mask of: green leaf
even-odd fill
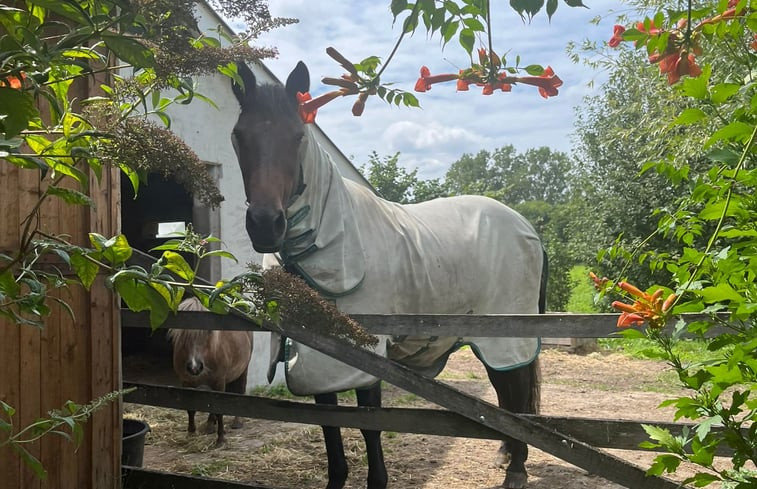
[[[695,430],[697,437],[702,442],[710,432],[713,426],[722,425],[723,421],[721,416],[717,415],[708,418],[698,423]]]
[[[706,154],[707,158],[715,162],[721,162],[729,164],[727,165],[735,166],[741,158],[741,154],[737,152],[727,148],[719,148],[711,151]]]
[[[12,406],[1,400],[0,401],[0,407],[9,418],[13,417],[15,415],[16,411]]]
[[[716,104],[720,104],[725,102],[731,97],[739,92],[741,85],[732,83],[722,83],[713,86],[710,90],[711,94],[711,101]]]
[[[203,256],[203,258],[206,257],[218,256],[231,259],[238,263],[238,261],[236,257],[231,253],[227,251],[223,250],[215,250],[207,252]]]
[[[478,19],[474,18],[467,18],[462,21],[466,27],[476,32],[481,32],[485,31],[484,25]]]
[[[4,117],[0,119],[0,128],[4,133],[4,139],[10,139],[16,136],[28,127],[31,120],[40,117],[30,93],[24,92],[6,87],[0,87],[0,112]]]
[[[698,473],[692,477],[685,479],[682,484],[685,485],[693,483],[695,487],[704,487],[711,484],[711,483],[721,481],[722,479],[716,475],[708,473]]]
[[[72,20],[79,24],[91,24],[92,22],[87,13],[81,8],[77,2],[70,0],[29,0],[29,3],[42,7],[50,11]]]
[[[71,265],[74,271],[77,275],[86,289],[90,288],[96,277],[99,270],[99,266],[79,253],[75,253],[71,255],[70,260]]]
[[[665,447],[669,448],[675,445],[676,443],[675,437],[672,435],[668,429],[646,424],[642,424],[641,426],[650,438],[658,442]]]
[[[151,50],[134,39],[120,35],[103,33],[102,36],[106,46],[110,49],[122,60],[137,68],[148,68],[153,67],[155,63],[154,56]]]
[[[627,339],[645,339],[646,335],[638,329],[634,328],[629,328],[621,330],[617,333]]]
[[[459,26],[458,22],[447,22],[442,29],[442,37],[445,44],[453,38],[456,33]]]
[[[558,0],[547,0],[547,4],[546,11],[549,19],[551,20],[551,18],[556,11],[558,7]]]
[[[673,473],[681,463],[681,460],[677,457],[673,455],[666,455],[657,456],[653,463],[646,473],[649,475],[660,476],[664,472]]]
[[[32,470],[39,479],[45,480],[47,476],[47,472],[41,462],[36,458],[22,446],[16,443],[12,443],[10,446],[20,457],[26,466]]]
[[[194,280],[195,276],[194,270],[187,262],[181,254],[168,250],[163,253],[161,260],[166,269],[170,270],[183,279],[190,282]]]
[[[145,310],[150,310],[150,323],[153,330],[157,329],[166,319],[170,311],[167,302],[157,291],[147,284],[131,279],[115,281],[116,290],[127,305],[131,310],[137,312]]]
[[[522,69],[525,71],[530,75],[535,76],[540,76],[544,73],[544,69],[542,65],[531,64]]]
[[[122,234],[120,234],[102,243],[101,251],[103,252],[103,257],[110,261],[112,264],[121,264],[127,261],[132,255],[133,251],[126,237]]]
[[[0,276],[0,293],[10,296],[16,296],[20,293],[20,288],[14,277],[14,276],[11,270],[5,270]]]
[[[711,67],[708,65],[702,69],[702,74],[699,76],[694,78],[690,77],[686,77],[679,86],[679,88],[685,95],[696,99],[703,100],[708,97],[708,84],[710,79]]]
[[[460,31],[459,38],[459,42],[469,55],[472,53],[475,41],[475,35],[473,31],[469,28],[465,28]]]
[[[737,142],[744,143],[749,140],[752,133],[755,129],[754,125],[747,124],[739,121],[734,121],[718,130],[709,138],[705,144],[705,147],[709,147],[718,142],[723,140],[731,142]]]
[[[46,194],[56,196],[62,199],[68,204],[92,206],[95,205],[90,197],[78,191],[62,187],[51,186],[46,189]]]
[[[707,114],[700,109],[696,108],[686,108],[672,123],[672,125],[689,125],[700,121],[707,118]]]
[[[741,302],[745,299],[739,294],[727,283],[720,283],[715,286],[707,287],[699,291],[694,291],[694,293],[702,296],[705,301],[709,303],[733,300],[739,302]]]

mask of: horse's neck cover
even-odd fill
[[[298,158],[302,167],[303,178],[306,186],[302,194],[287,208],[288,230],[280,255],[284,264],[294,267],[308,283],[325,296],[332,298],[348,294],[360,286],[365,275],[365,257],[360,231],[356,223],[356,214],[342,178],[331,157],[315,140],[310,125],[306,125],[306,131],[300,147]]]

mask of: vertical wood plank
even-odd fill
[[[98,397],[120,388],[120,345],[118,341],[120,332],[119,313],[114,295],[104,286],[104,274],[97,278],[90,291],[90,311],[92,366],[92,398]],[[111,403],[92,417],[92,448],[98,447],[99,456],[93,458],[92,485],[97,488],[117,488],[119,482],[121,441],[121,403]],[[119,188],[113,185],[119,181],[112,168],[103,172],[101,182],[92,181],[92,197],[96,205],[89,213],[89,229],[107,236],[116,235],[118,222],[117,203]]]
[[[84,352],[78,347],[77,321],[67,314],[60,317],[59,347],[60,351],[59,364],[60,375],[55,380],[59,383],[61,403],[70,400],[77,402],[84,402],[88,401],[86,394],[82,394],[76,385],[82,381],[80,376],[87,363],[83,356]],[[79,476],[79,461],[82,457],[81,452],[85,451],[83,447],[76,453],[72,445],[68,444],[62,446],[56,462],[60,464],[59,480],[62,489],[75,489],[79,487],[85,487]],[[78,318],[81,314],[85,303],[81,299],[81,292],[74,291],[66,294],[66,299]]]
[[[48,299],[47,304],[52,313],[46,319],[43,329],[39,331],[40,341],[40,355],[38,360],[40,377],[34,381],[40,388],[40,416],[52,409],[59,409],[62,405],[60,382],[56,382],[52,373],[61,372],[60,357],[60,337],[61,315],[66,313],[53,301]],[[40,441],[40,459],[47,471],[47,479],[40,484],[44,488],[61,487],[61,466],[59,454],[69,447],[64,446],[68,443],[62,436],[44,436]],[[53,234],[60,234],[61,224],[59,217],[61,204],[60,199],[52,199],[48,198],[41,207],[40,218],[40,228],[46,232]],[[50,296],[67,299],[66,294],[59,290],[50,290]]]
[[[20,358],[20,326],[0,318],[0,333],[4,341],[0,341],[0,385],[0,399],[15,408],[19,406],[20,388],[20,368],[18,359]],[[7,447],[2,447],[0,451],[0,473],[4,482],[9,483],[11,488],[20,486],[21,462],[17,455]],[[16,416],[14,423],[19,420]]]
[[[14,249],[18,246],[19,220],[18,182],[19,174],[19,169],[13,165],[3,161],[0,165],[0,209],[3,209],[0,213],[0,252]]]
[[[19,325],[19,338],[20,384],[19,389],[20,397],[17,407],[20,426],[27,426],[44,413],[41,403],[42,375],[40,361],[40,332],[37,328],[25,325]],[[19,175],[19,199],[20,220],[26,218],[29,210],[33,208],[40,196],[39,181],[39,173],[34,171],[21,171]],[[31,469],[22,465],[21,480],[21,487],[28,489],[41,489],[41,482]],[[34,457],[40,458],[40,441],[24,446]]]
[[[15,408],[19,406],[20,390],[20,331],[18,325],[7,320],[0,319],[0,376],[0,399]],[[0,252],[8,252],[18,247],[19,239],[19,224],[18,185],[19,169],[13,165],[3,162],[0,166],[0,229]],[[8,483],[13,487],[20,485],[21,463],[17,455],[6,447],[0,449],[0,472],[4,481]],[[13,421],[18,422],[16,417]]]

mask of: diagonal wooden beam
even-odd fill
[[[581,441],[558,432],[524,417],[500,408],[432,379],[425,378],[411,369],[345,342],[282,320],[280,325],[266,324],[270,329],[364,371],[501,433],[516,438],[589,472],[631,489],[678,489],[682,485],[665,478],[647,476],[643,469],[610,454],[602,452]]]

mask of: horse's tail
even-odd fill
[[[546,311],[547,289],[547,285],[549,273],[549,261],[548,256],[544,247],[542,245],[542,251],[543,259],[541,272],[540,287],[538,305],[538,310],[540,314],[544,314]]]

